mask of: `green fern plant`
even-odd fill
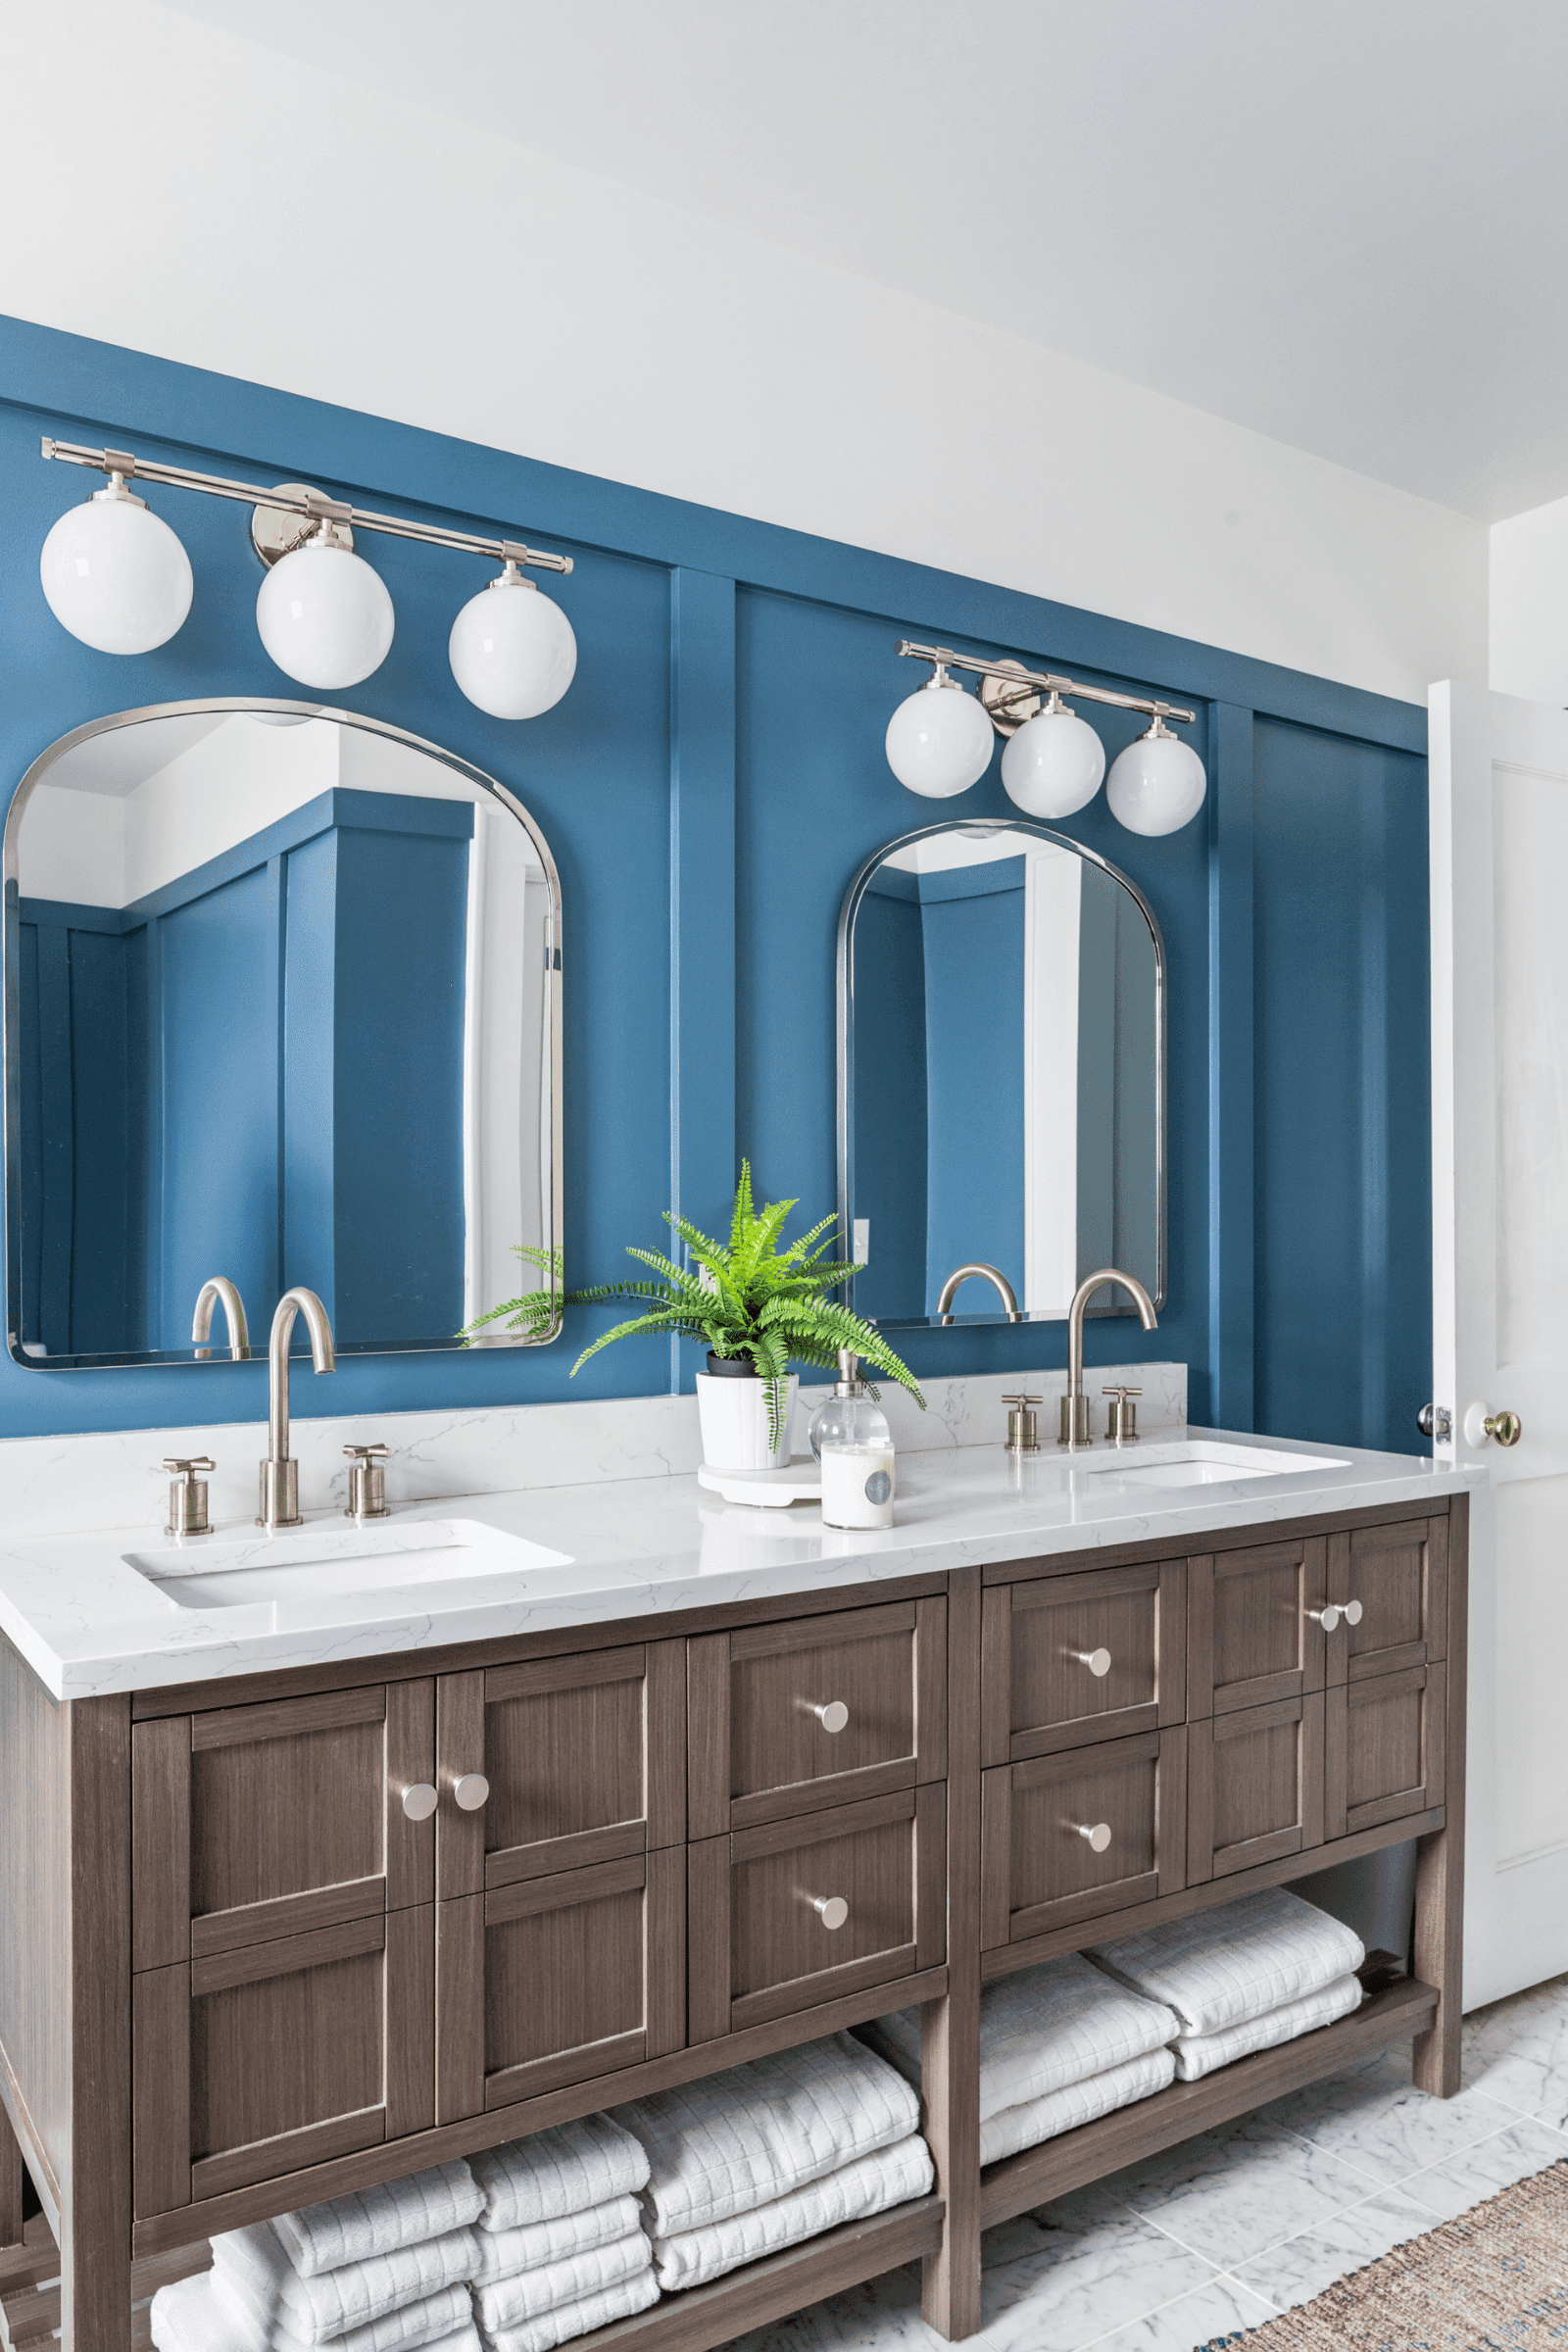
[[[831,1215],[782,1249],[778,1245],[794,1200],[755,1207],[749,1164],[743,1160],[727,1244],[711,1238],[672,1211],[664,1215],[693,1261],[684,1269],[663,1253],[629,1246],[626,1253],[650,1269],[653,1279],[630,1279],[566,1294],[566,1304],[626,1302],[639,1310],[593,1341],[572,1366],[573,1375],[600,1349],[621,1339],[657,1332],[700,1343],[720,1359],[749,1358],[767,1385],[770,1440],[776,1447],[782,1435],[789,1362],[835,1368],[840,1350],[848,1348],[904,1386],[923,1408],[925,1402],[915,1379],[874,1327],[827,1296],[861,1267],[834,1259],[821,1237],[838,1223]],[[562,1269],[561,1252],[519,1246],[517,1255],[551,1277],[551,1287],[501,1305],[465,1328],[464,1339],[506,1316],[512,1330],[544,1331],[551,1325]]]

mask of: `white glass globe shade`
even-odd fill
[[[562,700],[573,678],[577,656],[575,636],[562,609],[525,580],[502,578],[474,596],[458,613],[449,636],[449,657],[455,679],[467,700],[489,714],[511,721],[539,715]]]
[[[1004,748],[1001,770],[1003,784],[1009,798],[1027,814],[1040,818],[1063,817],[1087,806],[1099,789],[1105,767],[1104,748],[1096,730],[1070,710],[1041,710],[1015,731]]]
[[[979,780],[989,764],[995,737],[992,722],[977,698],[948,683],[920,688],[898,707],[887,725],[885,744],[888,762],[901,784],[923,797],[942,798],[963,792]]]
[[[51,528],[40,555],[40,577],[46,600],[58,619],[74,636],[96,650],[119,655],[142,655],[169,641],[182,625],[192,602],[193,580],[189,560],[177,536],[159,516],[133,497],[108,490],[68,511]]]
[[[1112,814],[1125,828],[1148,837],[1172,833],[1193,819],[1203,803],[1207,783],[1202,762],[1191,746],[1173,735],[1145,735],[1127,747],[1112,764],[1105,791]]]
[[[317,690],[356,685],[379,667],[393,641],[395,617],[390,595],[376,570],[351,551],[312,541],[282,557],[269,571],[257,599],[257,625],[265,649],[277,666],[294,679]]]

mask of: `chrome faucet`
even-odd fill
[[[967,1278],[975,1276],[989,1280],[998,1292],[1008,1320],[1016,1323],[1023,1319],[1014,1292],[1004,1274],[989,1263],[978,1261],[962,1264],[951,1274],[943,1285],[938,1301],[938,1316],[949,1323],[953,1320],[950,1310],[952,1300],[959,1285]]]
[[[307,1288],[295,1287],[280,1298],[272,1321],[269,1348],[270,1383],[269,1455],[260,1465],[260,1509],[257,1523],[269,1532],[302,1523],[298,1505],[298,1465],[289,1456],[289,1348],[296,1314],[303,1313],[308,1327],[314,1370],[318,1374],[335,1370],[334,1343],[326,1311],[318,1296]]]
[[[1083,1317],[1088,1300],[1099,1287],[1108,1283],[1119,1284],[1135,1300],[1145,1332],[1156,1328],[1157,1320],[1153,1304],[1139,1279],[1110,1266],[1088,1275],[1079,1286],[1070,1304],[1068,1321],[1069,1343],[1068,1389],[1061,1401],[1058,1445],[1074,1449],[1093,1443],[1089,1428],[1089,1403],[1083,1392]]]
[[[236,1286],[225,1276],[208,1279],[200,1291],[193,1314],[191,1338],[201,1355],[208,1356],[212,1351],[206,1344],[210,1339],[214,1304],[220,1301],[223,1307],[229,1344],[229,1354],[234,1361],[248,1359],[251,1353],[246,1313]]]

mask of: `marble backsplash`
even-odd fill
[[[702,1458],[696,1398],[665,1395],[456,1411],[429,1410],[346,1417],[294,1415],[290,1448],[300,1464],[301,1505],[307,1513],[347,1500],[346,1443],[385,1442],[391,1449],[386,1478],[388,1500],[397,1502],[694,1473]],[[212,1457],[211,1507],[215,1523],[243,1521],[256,1513],[258,1464],[267,1449],[266,1423],[260,1421],[0,1440],[0,1534],[6,1538],[164,1523],[167,1504],[166,1457]],[[898,1449],[923,1452],[1002,1442],[1005,1429],[1004,1394],[1039,1394],[1042,1443],[1054,1444],[1064,1370],[926,1380],[924,1413],[893,1383],[878,1384]],[[1147,1362],[1128,1366],[1094,1366],[1085,1374],[1097,1430],[1104,1426],[1099,1391],[1118,1381],[1140,1389],[1139,1427],[1144,1435],[1168,1434],[1187,1425],[1186,1364]],[[807,1422],[830,1387],[802,1385],[794,1437],[796,1451],[805,1449]]]

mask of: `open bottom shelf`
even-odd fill
[[[1419,1981],[1405,1980],[1367,1999],[1350,2017],[1232,2064],[1193,2082],[1174,2082],[1164,2090],[990,2166],[981,2175],[981,2222],[984,2229],[1036,2207],[1321,2078],[1331,2075],[1424,2030],[1437,2006],[1439,1991]]]
[[[759,2326],[770,2324],[826,2297],[939,2249],[945,2209],[943,2198],[933,2194],[830,2231],[732,2272],[707,2285],[663,2297],[647,2311],[573,2340],[582,2352],[609,2352],[622,2346],[641,2352],[709,2352]],[[40,2217],[28,2223],[24,2246],[0,2250],[0,2345],[4,2352],[43,2352],[60,2324],[59,2259],[53,2235]],[[208,2243],[138,2261],[132,2268],[132,2302],[143,2305],[158,2286],[210,2267]],[[148,2352],[152,2339],[145,2306],[133,2316],[132,2352]]]

